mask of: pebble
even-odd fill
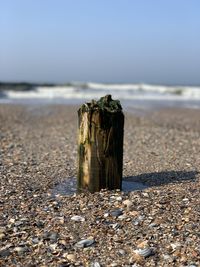
[[[119,216],[118,217],[119,220],[123,220],[127,219],[127,216],[124,214],[123,214]]]
[[[124,176],[132,176],[151,186],[143,191],[121,192],[104,190],[93,194],[86,193],[67,195],[51,195],[55,184],[61,183],[65,178],[76,176],[76,139],[74,134],[77,120],[76,108],[70,116],[69,107],[33,107],[43,115],[35,117],[34,112],[28,112],[29,106],[23,114],[21,107],[16,118],[16,107],[5,105],[0,107],[0,132],[4,132],[4,137],[1,143],[0,152],[1,156],[0,161],[1,184],[0,191],[0,233],[5,235],[0,241],[0,266],[48,266],[71,267],[92,266],[96,267],[116,265],[130,267],[175,266],[196,267],[200,266],[198,242],[200,204],[199,206],[200,183],[200,127],[186,129],[181,120],[176,120],[180,127],[173,123],[173,127],[165,120],[154,120],[153,116],[144,118],[127,115],[125,134],[125,161],[131,165],[124,165]],[[139,249],[139,244],[144,240],[148,240],[149,244],[141,245],[141,249],[149,247],[156,251],[155,256],[149,257],[139,256],[142,262],[134,261],[133,249]],[[96,241],[95,246],[79,248],[75,246],[76,242],[91,237]],[[28,253],[18,253],[14,248],[28,246]],[[85,218],[84,222],[76,222],[70,219],[74,216],[79,216]],[[122,215],[113,216],[109,213],[116,210],[122,210]],[[14,149],[8,153],[7,148],[10,142],[15,144]],[[155,148],[158,157],[150,157],[150,152]],[[45,116],[45,109],[53,111],[50,116]],[[200,126],[199,115],[194,122]],[[170,246],[179,242],[181,246]],[[190,167],[185,165],[187,161],[191,163]],[[173,118],[175,110],[169,115]],[[127,219],[120,220],[125,214]],[[50,238],[52,232],[57,234]],[[9,108],[13,112],[6,113]],[[26,159],[27,165],[22,164]],[[46,231],[47,235],[42,237]],[[68,255],[72,253],[75,257]],[[132,152],[134,147],[134,156]],[[183,122],[185,117],[184,111]]]
[[[0,257],[6,257],[10,255],[11,254],[9,250],[7,249],[4,249],[0,250]]]
[[[52,251],[55,251],[56,247],[57,249],[57,244],[55,242],[54,244],[50,244],[49,247]]]
[[[121,196],[117,196],[119,197],[116,197],[116,201],[122,201],[122,197]]]
[[[101,267],[100,263],[98,262],[92,262],[91,264],[90,262],[90,267]]]
[[[0,227],[0,234],[3,233],[7,232],[5,231],[7,230],[3,227]]]
[[[109,265],[111,267],[118,267],[119,266],[118,263],[114,262]]]
[[[111,226],[114,230],[115,228],[115,230],[120,228],[120,224],[116,223],[115,224],[111,224]]]
[[[144,216],[140,216],[136,218],[133,222],[133,223],[135,226],[141,224],[139,223],[143,221],[145,217]]]
[[[176,249],[181,247],[181,244],[177,242],[175,243],[171,243],[170,245],[173,250],[177,250]]]
[[[111,211],[110,214],[112,217],[118,217],[123,214],[123,211],[121,209],[118,209]]]
[[[126,200],[124,200],[123,203],[127,208],[128,209],[129,209],[133,206],[133,202],[128,199]]]
[[[12,218],[8,221],[12,224],[15,223],[15,219],[13,218]]]
[[[4,233],[0,233],[0,240],[4,239],[6,236]]]
[[[40,221],[36,221],[36,226],[39,228],[43,228],[44,226],[44,222],[39,220]]]
[[[149,228],[157,227],[159,225],[155,223],[151,223],[150,225],[149,223]]]
[[[119,255],[124,256],[126,253],[126,251],[122,249],[119,249],[118,251]]]
[[[57,241],[58,237],[59,237],[58,233],[54,232],[45,232],[43,235],[43,239],[46,240],[50,240],[52,243]]]
[[[28,248],[26,247],[18,246],[20,247],[15,247],[14,250],[15,251],[19,254],[22,254],[28,251]]]
[[[167,261],[171,261],[172,259],[172,257],[170,255],[166,254],[164,254],[163,257],[163,259]]]
[[[36,237],[34,238],[32,238],[32,243],[34,244],[38,244],[39,243],[39,239]]]
[[[142,195],[147,198],[149,197],[149,194],[145,192],[143,192]]]
[[[65,246],[67,245],[67,244],[66,240],[62,239],[61,238],[58,242],[60,243],[58,244],[61,244]]]
[[[76,260],[76,256],[73,254],[69,254],[65,255],[66,258],[71,261],[75,261]],[[63,254],[63,256],[64,256],[64,255]]]
[[[85,239],[83,240],[82,240],[76,243],[75,246],[75,247],[80,248],[88,247],[94,244],[95,242],[95,240],[93,239]]]
[[[85,218],[81,216],[75,215],[71,217],[71,220],[78,222],[84,222],[85,220]]]

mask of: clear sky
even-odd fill
[[[118,82],[136,82],[178,84],[200,84],[200,0],[0,0],[0,81],[62,82],[73,81]]]

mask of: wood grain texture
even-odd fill
[[[78,165],[78,191],[88,190],[91,192],[99,191],[104,188],[111,190],[114,189],[121,189],[122,179],[123,148],[124,115],[121,109],[117,108],[111,110],[98,105],[88,105],[87,107],[83,106],[78,110],[79,124],[78,153],[79,160]],[[114,101],[110,98],[108,98],[109,101]]]

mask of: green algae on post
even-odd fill
[[[121,105],[118,100],[112,100],[111,94],[106,96],[97,101],[93,100],[89,103],[83,104],[78,111],[79,125],[78,152],[78,191],[87,190],[91,192],[99,191],[104,188],[112,190],[115,189],[121,189],[122,181],[123,144],[124,122],[124,117]]]
[[[83,111],[88,111],[93,109],[94,110],[98,109],[105,110],[112,112],[117,112],[122,110],[122,107],[119,100],[113,100],[111,96],[112,95],[106,95],[105,97],[101,97],[100,100],[97,101],[93,100],[89,103],[86,103],[82,105],[80,109]]]

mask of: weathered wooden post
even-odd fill
[[[122,183],[123,146],[124,121],[124,117],[120,103],[118,100],[112,100],[111,95],[107,95],[98,101],[93,100],[89,103],[83,104],[78,111],[79,123],[78,152],[78,191],[88,190],[91,192],[99,191],[104,188],[111,190],[116,189],[121,189]]]

